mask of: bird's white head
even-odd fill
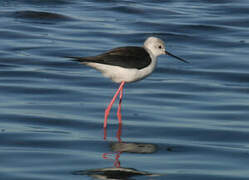
[[[161,39],[154,37],[149,37],[149,39],[148,37],[144,43],[144,48],[152,55],[156,58],[158,56],[165,54],[175,58],[183,62],[187,63],[189,62],[185,60],[170,53],[171,52],[166,51],[165,44]]]
[[[165,44],[161,39],[154,37],[149,37],[149,39],[148,37],[144,43],[144,47],[145,49],[150,51],[150,53],[156,57],[161,55],[166,54],[165,51]]]

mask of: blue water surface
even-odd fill
[[[0,160],[0,179],[11,180],[21,179],[28,180],[99,179],[142,179],[201,180],[249,180],[249,54],[249,5],[247,0],[193,1],[182,0],[166,1],[105,0],[97,1],[63,0],[0,0],[0,7]],[[109,117],[108,128],[105,133],[103,129],[104,111],[119,85],[105,78],[97,71],[71,60],[68,56],[92,56],[118,46],[142,46],[145,39],[150,36],[156,36],[164,40],[168,51],[189,61],[188,65],[167,56],[159,56],[158,67],[152,75],[142,81],[125,85],[122,106],[122,115],[123,125],[119,127],[116,115],[117,103],[115,103]]]

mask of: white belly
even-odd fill
[[[117,83],[121,83],[123,81],[128,82],[132,82],[140,80],[146,77],[152,73],[155,68],[156,64],[156,61],[152,61],[152,62],[148,67],[141,69],[128,69],[118,66],[113,66],[104,64],[94,63],[83,63],[98,70],[106,77],[110,78],[113,81]]]

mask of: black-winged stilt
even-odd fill
[[[104,128],[108,127],[107,126],[107,119],[112,106],[119,93],[120,95],[119,105],[118,107],[117,114],[120,126],[122,124],[121,115],[121,105],[123,93],[123,88],[125,83],[138,81],[146,77],[151,74],[154,70],[156,66],[157,61],[157,57],[164,54],[171,56],[183,62],[187,63],[187,61],[172,54],[166,51],[164,42],[160,39],[155,37],[150,37],[146,39],[143,47],[129,46],[116,48],[102,54],[96,56],[86,57],[71,57],[78,61],[82,62],[81,63],[96,69],[101,72],[104,76],[109,78],[113,81],[121,84],[113,97],[113,98],[105,111]]]

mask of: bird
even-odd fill
[[[117,112],[117,116],[119,121],[119,125],[123,124],[122,123],[121,112],[121,106],[123,94],[123,88],[126,83],[136,82],[145,78],[151,74],[155,70],[158,56],[163,55],[167,55],[172,57],[185,63],[189,63],[189,62],[179,57],[174,55],[167,51],[164,41],[157,37],[150,36],[146,39],[142,47],[134,46],[117,47],[101,54],[95,56],[83,57],[79,57],[69,56],[80,63],[93,68],[101,72],[103,76],[109,78],[114,82],[120,84],[120,85],[106,109],[104,119],[104,129],[107,128],[107,121],[111,108],[117,97],[119,94],[119,103]]]

